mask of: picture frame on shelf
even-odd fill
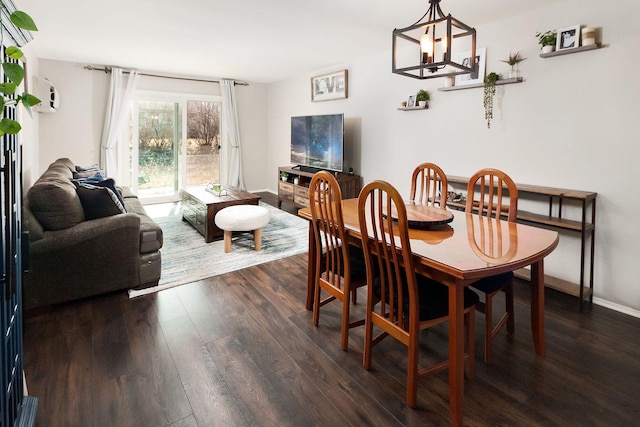
[[[455,86],[461,86],[482,83],[483,84],[486,70],[486,48],[476,48],[476,63],[478,66],[478,75],[476,79],[471,78],[470,74],[456,75]],[[458,53],[458,60],[457,62],[465,66],[470,66],[471,51],[466,51]]]
[[[556,51],[576,48],[580,46],[580,25],[575,25],[559,29],[558,30],[557,34],[556,47]]]
[[[406,107],[409,108],[417,107],[416,106],[416,94],[413,94],[408,96]]]
[[[328,101],[348,98],[348,70],[344,69],[330,73],[311,77],[311,98],[312,102]]]

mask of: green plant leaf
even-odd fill
[[[35,96],[26,92],[23,93],[23,94],[18,97],[18,102],[22,103],[24,107],[29,107],[34,106],[41,103],[41,100]]]
[[[17,10],[11,14],[10,19],[13,24],[20,28],[30,31],[39,31],[35,23],[31,17],[27,13]]]
[[[5,95],[10,95],[14,94],[17,88],[16,84],[12,82],[8,82],[4,83],[0,83],[0,93],[7,94]]]
[[[18,85],[21,83],[24,77],[24,70],[19,64],[6,62],[2,64],[5,75],[14,83]]]
[[[2,111],[3,110],[5,105],[5,101],[4,97],[0,97],[0,111]]]
[[[23,57],[23,53],[18,47],[14,46],[11,46],[6,48],[5,53],[7,57],[14,59],[18,59]]]
[[[21,129],[21,125],[16,121],[11,119],[5,118],[3,118],[0,122],[0,131],[4,133],[13,134],[17,134]]]

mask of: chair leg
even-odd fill
[[[320,296],[321,287],[317,281],[316,281],[314,290],[315,296],[314,294],[313,316],[313,322],[315,326],[318,326],[319,322],[319,315],[320,307],[321,303]]]
[[[407,379],[407,391],[406,402],[409,407],[414,408],[417,406],[417,391],[418,369],[418,341],[416,337],[411,337],[408,347]]]
[[[373,335],[373,328],[371,311],[372,309],[371,304],[369,300],[367,300],[367,305],[365,321],[365,336],[363,354],[363,365],[366,370],[369,370],[371,366],[371,355]],[[369,296],[372,294],[369,292]]]
[[[345,292],[345,293],[342,297],[343,310],[342,311],[341,337],[341,347],[345,352],[348,348],[349,319],[350,315],[350,297],[349,292]]]
[[[485,294],[485,353],[484,357],[486,364],[491,364],[492,358],[492,310],[492,294]]]
[[[514,307],[514,294],[513,283],[508,284],[504,289],[505,293],[505,305],[506,305],[505,309],[508,314],[507,329],[509,334],[514,334],[515,330]]]

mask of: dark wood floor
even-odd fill
[[[357,327],[350,335],[349,352],[339,350],[339,307],[329,305],[322,311],[319,328],[312,325],[311,313],[305,310],[306,255],[299,255],[130,300],[124,292],[60,306],[25,319],[25,371],[29,394],[39,398],[36,426],[225,426],[376,425],[437,426],[449,424],[447,372],[419,380],[418,409],[404,406],[406,351],[390,338],[374,349],[373,370],[367,371],[361,366],[363,330]],[[505,332],[494,342],[494,365],[483,364],[481,328],[477,329],[476,377],[465,383],[465,424],[476,426],[637,426],[640,415],[640,320],[597,306],[589,306],[580,314],[576,299],[548,290],[545,314],[547,355],[538,358],[533,351],[529,318],[529,294],[526,284],[516,285],[516,334],[510,338]],[[422,333],[422,362],[446,357],[446,325]],[[365,296],[362,292],[353,316],[361,315]],[[478,326],[483,319],[476,314]]]

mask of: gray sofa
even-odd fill
[[[126,187],[114,188],[119,195],[115,198],[113,180],[78,184],[83,179],[95,174],[96,170],[84,171],[68,159],[57,159],[48,168],[29,190],[23,202],[23,229],[29,232],[29,250],[28,271],[23,277],[23,306],[27,310],[130,288],[143,288],[157,285],[161,274],[161,258],[160,249],[163,243],[162,229],[147,215],[137,197]]]

